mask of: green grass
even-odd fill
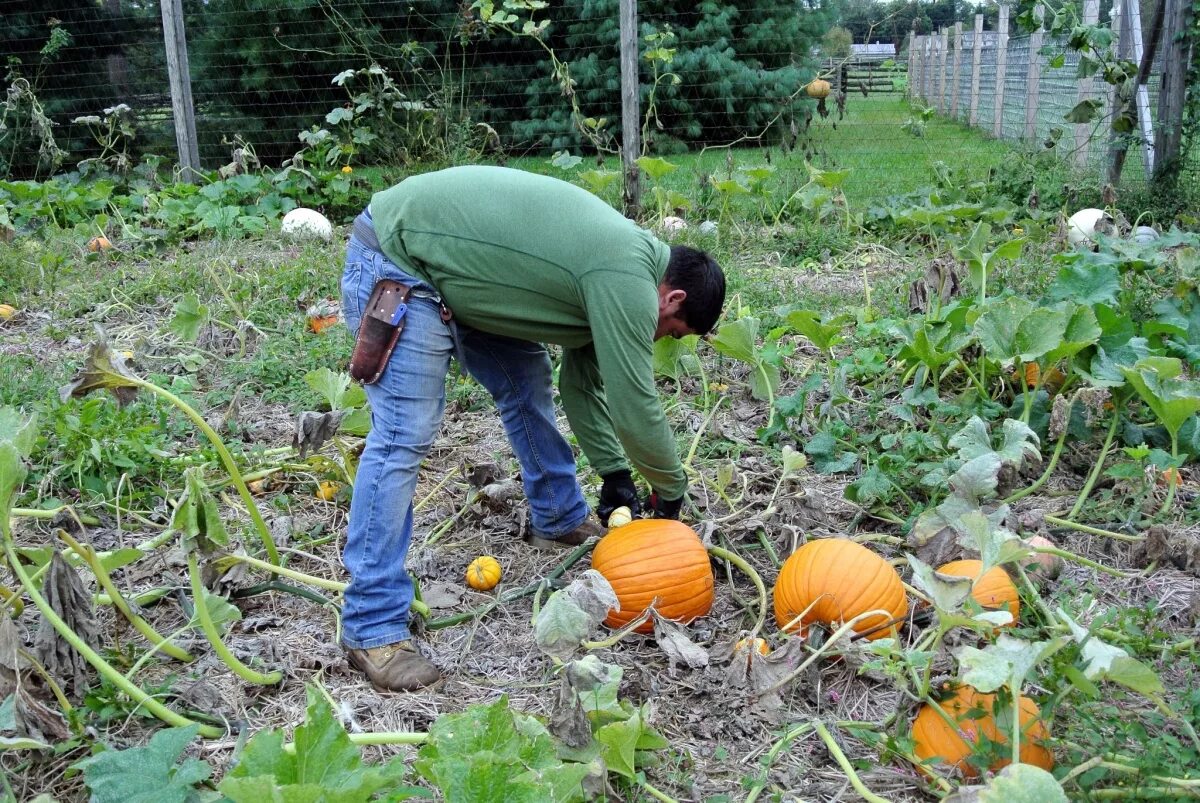
[[[777,137],[765,147],[711,148],[703,152],[667,156],[667,160],[681,167],[663,180],[663,185],[695,199],[702,177],[709,175],[724,178],[738,169],[771,164],[777,171],[776,185],[800,186],[806,181],[805,158],[821,169],[851,169],[851,173],[843,188],[852,208],[865,206],[895,194],[908,192],[934,183],[934,167],[939,160],[966,180],[981,180],[1015,154],[1011,144],[989,138],[978,131],[947,120],[930,120],[921,138],[902,130],[912,111],[906,101],[895,95],[864,97],[855,94],[848,99],[845,118],[839,121],[832,103],[829,118],[814,117],[806,137],[802,135],[791,152],[785,152]],[[552,165],[548,156],[512,158],[507,165],[550,175],[571,175]],[[619,170],[619,158],[605,158],[603,169]],[[595,167],[595,158],[587,158],[575,171]],[[611,191],[609,201],[617,201],[617,191]]]

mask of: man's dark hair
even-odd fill
[[[687,294],[681,308],[682,317],[687,326],[700,335],[706,335],[714,328],[723,308],[726,290],[725,277],[718,263],[706,252],[684,245],[672,246],[664,281],[670,288],[684,290]]]

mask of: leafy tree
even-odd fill
[[[827,31],[822,38],[821,53],[825,56],[831,58],[844,58],[850,55],[853,36],[849,30],[840,26],[835,26]]]
[[[771,0],[703,0],[699,3],[645,0],[638,9],[643,56],[647,50],[646,37],[669,29],[675,40],[663,45],[676,50],[667,69],[679,77],[679,83],[661,82],[654,91],[658,122],[649,129],[650,140],[662,148],[680,144],[724,143],[745,136],[757,136],[777,115],[794,113],[800,102],[793,97],[809,76],[805,67],[812,47],[827,22],[824,8],[814,3]],[[619,122],[620,105],[618,0],[568,0],[554,14],[547,41],[560,59],[569,63],[580,107],[587,116]],[[561,97],[561,85],[551,76],[535,78],[527,87],[524,119],[513,120],[509,127],[515,139],[545,148],[578,147],[581,139],[572,126],[569,107]],[[643,110],[649,105],[654,65],[644,58],[639,61]]]

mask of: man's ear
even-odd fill
[[[660,313],[668,315],[676,315],[687,297],[687,292],[681,289],[664,287],[660,289],[659,297],[660,303],[659,302]]]

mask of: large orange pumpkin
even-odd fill
[[[641,519],[612,530],[599,541],[592,552],[592,566],[608,580],[617,596],[621,608],[610,612],[604,623],[613,628],[621,628],[639,616],[653,603],[659,614],[668,619],[686,623],[709,612],[713,599],[714,579],[707,551],[695,531],[678,521],[659,519]],[[637,632],[648,633],[653,632],[653,621],[648,621],[637,627]]]
[[[941,573],[954,576],[970,578],[974,580],[971,595],[976,602],[986,610],[1008,610],[1012,616],[1012,622],[1007,626],[1012,626],[1017,623],[1019,612],[1019,598],[1018,591],[1005,570],[999,566],[993,567],[981,577],[982,561],[969,559],[950,562],[936,570]]]
[[[940,706],[958,725],[956,730],[929,704],[923,705],[913,723],[914,756],[923,761],[935,757],[942,759],[944,767],[955,766],[968,778],[976,777],[979,771],[966,761],[986,736],[990,741],[1006,745],[1011,735],[1011,703],[1005,704],[998,724],[994,716],[995,695],[977,692],[973,687],[962,685],[950,697],[939,702]],[[1049,730],[1039,718],[1039,708],[1030,698],[1022,697],[1019,702],[1022,737],[1020,761],[1050,771],[1054,765],[1053,755],[1044,743],[1049,739]],[[999,758],[989,768],[994,771],[1011,763],[1011,746],[1005,751],[1009,758]]]
[[[879,628],[892,618],[902,618],[907,611],[907,599],[901,579],[893,567],[876,553],[852,540],[840,538],[813,540],[797,549],[784,563],[774,589],[774,607],[778,627],[783,628],[812,605],[800,623],[802,636],[806,633],[808,625],[815,622],[836,626],[859,615],[875,609],[888,611],[891,615],[870,617],[857,623],[853,628],[859,634],[879,627],[866,638],[873,640],[892,635],[895,628]]]

